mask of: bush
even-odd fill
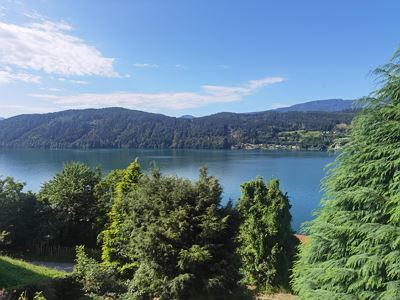
[[[117,273],[115,269],[110,268],[110,266],[99,263],[94,259],[89,257],[86,255],[84,246],[78,246],[76,249],[76,265],[75,263],[73,274],[76,279],[83,287],[83,291],[88,294],[101,295],[120,293],[123,291],[123,285],[117,281],[116,276]]]

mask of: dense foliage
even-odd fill
[[[190,119],[169,117],[164,115],[147,113],[119,108],[109,108],[105,109],[72,110],[48,114],[23,115],[3,120],[0,124],[0,146],[55,148],[197,148],[228,149],[234,147],[244,148],[248,144],[261,145],[268,148],[272,145],[281,145],[289,148],[293,146],[303,149],[318,149],[325,150],[338,137],[343,137],[344,131],[337,125],[342,124],[349,124],[354,114],[354,111],[332,112],[282,112],[270,111],[244,114],[228,113],[221,113],[205,117]],[[320,133],[315,137],[309,139],[290,134],[284,138],[279,137],[281,133],[290,133],[300,131],[306,132],[310,131]]]
[[[44,184],[38,195],[38,199],[48,207],[47,212],[49,216],[48,220],[49,226],[52,230],[48,232],[52,240],[62,245],[69,246],[81,244],[96,246],[97,236],[104,224],[100,223],[99,217],[107,213],[99,209],[105,205],[99,205],[98,197],[96,197],[96,187],[99,183],[101,179],[101,174],[99,170],[93,170],[81,163],[71,163],[64,166],[63,170],[54,176],[54,178]]]
[[[155,297],[162,299],[246,299],[249,295],[243,284],[250,284],[259,290],[268,291],[287,287],[287,282],[293,249],[293,234],[291,230],[288,197],[280,192],[278,181],[271,181],[268,186],[260,179],[244,184],[242,197],[237,208],[229,202],[226,206],[221,205],[222,188],[218,180],[208,174],[205,168],[201,169],[198,181],[192,181],[174,176],[163,176],[155,166],[149,174],[143,173],[136,159],[125,170],[113,170],[103,178],[99,169],[92,169],[81,163],[69,163],[49,181],[44,184],[38,194],[22,192],[24,185],[9,178],[0,181],[0,245],[10,253],[14,250],[26,250],[33,254],[37,245],[46,250],[35,255],[50,255],[50,259],[60,248],[69,250],[77,246],[76,261],[73,276],[76,284],[83,287],[83,292],[96,299],[147,299]],[[241,248],[237,251],[238,241]]]
[[[82,248],[78,249],[77,267],[75,269],[76,276],[89,293],[104,295],[116,292],[114,288],[120,286],[120,292],[125,288],[126,299],[145,299],[156,296],[162,299],[196,299],[200,296],[209,299],[229,299],[240,290],[239,282],[238,261],[235,251],[236,220],[234,210],[230,204],[224,207],[220,205],[222,189],[218,181],[208,175],[205,169],[201,170],[199,180],[193,183],[186,179],[162,176],[155,167],[149,176],[141,173],[139,164],[136,160],[125,170],[121,180],[117,185],[117,192],[110,215],[110,222],[103,234],[103,263],[97,263],[82,252]],[[110,285],[110,281],[115,283]]]
[[[129,209],[132,199],[126,195],[138,186],[137,185],[142,175],[140,164],[136,160],[129,165],[127,169],[112,173],[110,175],[117,178],[111,183],[114,184],[114,193],[112,201],[112,206],[109,212],[109,217],[108,224],[101,234],[102,242],[102,260],[111,266],[116,268],[124,276],[131,276],[136,267],[136,256],[132,251],[129,241],[132,233],[132,228],[130,225],[132,215]]]
[[[24,246],[31,241],[35,233],[35,226],[37,222],[35,217],[36,201],[35,195],[29,192],[24,194],[23,190],[24,184],[17,182],[12,177],[8,177],[4,179],[0,179],[0,246]]]
[[[309,226],[310,242],[302,249],[300,258],[295,267],[293,286],[302,299],[400,299],[400,121],[400,54],[399,52],[389,64],[377,70],[377,74],[382,77],[382,85],[366,102],[367,108],[353,122],[349,139],[325,183],[325,201],[315,220]]]
[[[130,284],[130,291],[135,297],[146,299],[152,295],[165,299],[193,299],[201,295],[209,299],[230,299],[239,279],[235,261],[234,248],[234,234],[232,210],[230,206],[220,207],[222,189],[219,183],[215,178],[208,176],[206,170],[202,168],[198,181],[193,183],[191,181],[174,177],[164,177],[156,170],[149,176],[144,177],[136,189],[126,195],[131,199],[130,206],[131,217],[130,222],[132,231],[129,243],[133,253],[138,259],[138,268]]]
[[[238,251],[242,259],[242,267],[243,279],[246,284],[253,285],[263,292],[270,292],[279,289],[288,289],[289,277],[289,270],[291,270],[296,244],[296,240],[291,227],[291,221],[290,206],[288,197],[280,191],[278,180],[271,180],[267,185],[262,178],[257,178],[256,180],[247,182],[241,185],[242,194],[238,202],[238,211],[241,220],[238,238],[240,247],[239,245]]]

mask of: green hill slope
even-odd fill
[[[0,122],[0,146],[17,147],[56,148],[200,148],[217,149],[242,148],[250,145],[278,145],[295,146],[302,149],[326,149],[333,140],[343,134],[343,125],[349,124],[354,115],[354,111],[332,112],[300,112],[296,111],[286,112],[269,111],[249,114],[223,113],[192,119],[178,118],[120,108],[107,108],[103,109],[72,110],[46,114],[40,114],[22,115],[6,119]],[[291,134],[299,130],[303,134]],[[318,132],[313,134],[307,134],[307,132]]]

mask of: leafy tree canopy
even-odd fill
[[[0,179],[0,228],[1,244],[9,244],[12,246],[23,246],[33,238],[35,223],[35,211],[36,201],[35,196],[31,192],[25,193],[23,192],[24,184],[16,181],[11,177],[7,177],[4,179]]]
[[[63,170],[43,185],[38,195],[38,199],[44,203],[49,205],[49,228],[54,229],[50,233],[55,241],[62,245],[71,246],[82,244],[94,247],[96,243],[97,236],[101,227],[98,223],[98,216],[102,214],[101,207],[105,206],[99,204],[96,194],[96,187],[101,180],[101,174],[99,170],[93,170],[81,163],[69,163],[64,166]]]

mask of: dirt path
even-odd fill
[[[72,263],[53,262],[51,262],[33,261],[29,261],[29,263],[40,266],[42,266],[55,269],[66,272],[70,273],[74,270],[73,269],[74,264]]]

